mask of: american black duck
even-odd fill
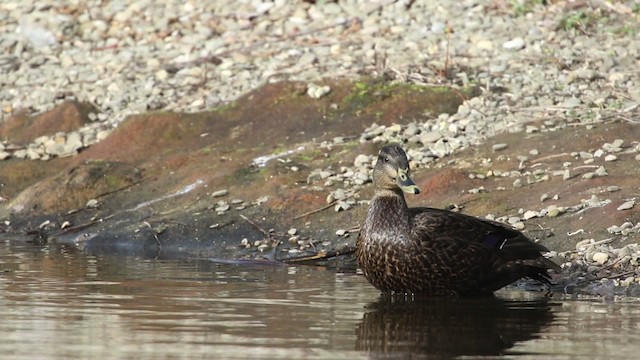
[[[522,278],[531,278],[549,285],[550,276],[547,269],[559,269],[558,265],[542,256],[548,249],[532,241],[517,230],[499,223],[445,210],[426,207],[408,208],[403,193],[419,194],[419,189],[410,177],[407,156],[399,145],[387,145],[381,149],[373,173],[375,195],[370,204],[366,218],[358,236],[356,253],[359,266],[368,280],[382,292],[410,293],[434,296],[468,296],[489,295],[497,290]]]

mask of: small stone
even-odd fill
[[[221,189],[223,190],[219,190],[212,193],[211,196],[215,198],[216,197],[220,197],[224,196],[228,194],[228,190],[226,189]]]
[[[519,188],[517,187],[522,187],[522,180],[518,178],[519,179],[516,179],[513,183],[513,187]]]
[[[500,151],[506,149],[508,145],[504,143],[493,144],[492,149],[494,151]]]
[[[530,210],[524,213],[523,218],[524,220],[528,220],[530,219],[538,216],[538,213],[534,211]]]
[[[593,154],[584,151],[580,151],[579,154],[580,158],[585,159],[589,159],[593,158]]]
[[[605,264],[608,260],[609,259],[609,255],[607,253],[601,252],[595,252],[592,257],[592,261],[593,261],[601,265]]]
[[[553,218],[558,216],[560,213],[559,208],[555,205],[549,205],[547,208],[547,217]]]
[[[346,230],[342,229],[338,229],[340,230],[337,230],[335,234],[339,236],[343,236],[347,233]]]
[[[297,234],[297,229],[295,228],[291,228],[286,232],[290,235],[292,235],[292,236]]]
[[[300,239],[300,236],[294,235],[296,236],[293,236],[289,237],[288,242],[289,240],[289,243],[293,244],[297,244]]]
[[[510,224],[514,224],[518,222],[520,222],[520,218],[515,216],[512,216],[508,218],[507,222]]]
[[[336,212],[349,210],[351,207],[352,206],[348,203],[344,201],[339,201],[334,207],[334,209]]]
[[[442,138],[442,134],[441,133],[436,131],[437,132],[424,132],[420,134],[419,138],[421,143],[427,145],[425,144],[429,144],[434,143]]]
[[[503,44],[503,48],[507,49],[508,50],[519,50],[525,47],[525,41],[522,37],[517,37],[504,43]]]
[[[571,174],[569,169],[565,169],[563,173],[563,180],[567,180],[571,178]]]
[[[613,185],[609,186],[607,188],[608,193],[609,192],[616,192],[620,190],[620,187]]]
[[[218,213],[222,213],[230,209],[230,205],[226,203],[222,203],[215,207],[215,211]]]
[[[354,160],[354,166],[359,168],[364,166],[366,165],[370,165],[371,163],[371,157],[368,155],[360,154],[356,156],[356,157]]]
[[[548,194],[546,193],[545,193],[541,195],[540,201],[543,202],[549,198]]]
[[[512,225],[514,229],[519,230],[523,230],[525,228],[525,224],[522,222],[520,221],[513,224]]]
[[[96,208],[100,205],[99,204],[98,200],[94,199],[90,199],[86,204],[85,207],[88,208]]]
[[[613,154],[609,154],[605,156],[604,161],[607,162],[615,161],[619,158],[615,155]]]
[[[558,105],[560,107],[569,108],[573,108],[578,106],[582,103],[581,100],[575,97],[572,97],[567,99]]]
[[[631,209],[635,206],[635,202],[634,200],[630,200],[625,202],[616,209],[620,211]]]
[[[605,176],[608,174],[603,166],[601,166],[595,171],[595,175],[599,176],[600,177]]]
[[[307,90],[307,95],[312,98],[314,99],[318,99],[329,93],[331,89],[328,85],[323,86],[319,86],[314,84],[309,84]]]

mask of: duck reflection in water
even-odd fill
[[[509,301],[493,297],[479,298],[435,298],[401,299],[390,296],[382,296],[379,301],[368,305],[362,321],[356,328],[357,337],[356,350],[370,352],[371,357],[392,358],[449,358],[459,356],[492,356],[508,354],[507,350],[518,342],[537,338],[543,328],[551,324],[554,316],[551,310],[551,303],[546,299],[527,301]]]

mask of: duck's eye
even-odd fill
[[[389,157],[388,156],[384,156],[383,158],[383,162],[389,162]]]

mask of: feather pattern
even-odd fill
[[[445,210],[426,207],[408,208],[402,190],[417,193],[417,188],[408,175],[408,161],[402,148],[396,145],[388,145],[381,150],[374,171],[374,181],[376,193],[370,204],[366,218],[358,236],[356,250],[359,265],[365,276],[375,287],[384,292],[401,292],[440,296],[456,296],[487,295],[519,279],[527,277],[549,284],[548,269],[560,269],[557,265],[540,254],[549,250],[543,246],[532,241],[517,230],[499,223]],[[397,174],[405,174],[401,184]]]

